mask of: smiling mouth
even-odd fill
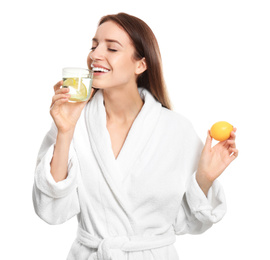
[[[106,73],[110,71],[111,70],[101,67],[96,67],[93,65],[91,65],[92,71],[95,73]]]
[[[101,68],[97,68],[99,67],[95,68],[95,67],[91,69],[94,71],[92,72],[103,72],[104,73],[109,72],[109,70]]]

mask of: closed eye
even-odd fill
[[[117,52],[117,50],[115,49],[108,48],[109,51],[113,52]],[[90,50],[93,51],[97,48],[95,47],[91,47]]]

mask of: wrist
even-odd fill
[[[74,131],[67,131],[63,132],[59,131],[57,135],[57,139],[56,142],[59,146],[61,143],[61,147],[65,147],[65,148],[69,147],[69,146],[71,142],[73,137]]]
[[[58,136],[58,138],[71,139],[73,138],[74,130],[75,129],[69,129],[71,130],[61,131],[63,130],[58,130],[57,138]]]
[[[211,187],[213,183],[213,181],[208,179],[205,174],[201,173],[202,172],[197,172],[196,175],[196,180],[199,186],[204,193],[206,197],[208,193],[208,192]]]

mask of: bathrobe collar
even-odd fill
[[[157,124],[162,108],[161,103],[155,100],[155,99],[149,91],[144,88],[138,88],[141,98],[145,101],[139,113],[135,119],[129,131],[125,141],[116,160],[112,148],[112,147],[109,133],[106,126],[106,115],[102,90],[98,90],[92,100],[87,105],[85,109],[85,117],[90,143],[106,180],[112,189],[119,190],[123,183],[130,173],[131,173],[137,170],[141,155]]]

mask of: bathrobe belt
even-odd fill
[[[97,249],[97,252],[91,254],[88,260],[116,260],[111,257],[110,253],[110,249],[115,249],[130,252],[152,249],[167,246],[172,244],[176,241],[175,234],[173,233],[162,235],[144,237],[146,236],[118,236],[106,237],[103,239],[94,236],[84,230],[80,227],[78,227],[77,238],[78,241],[85,246],[90,248]]]

